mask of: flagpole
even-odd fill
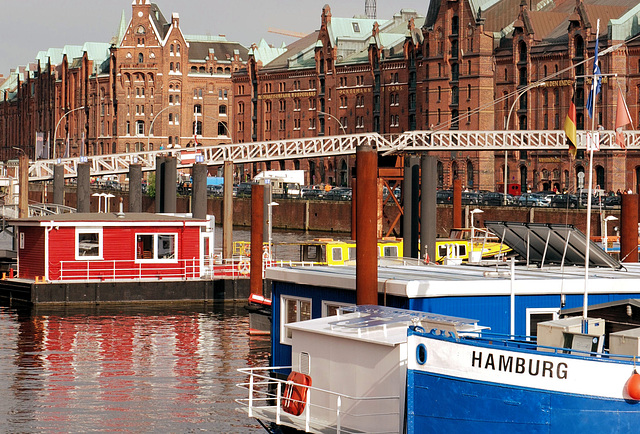
[[[586,238],[585,263],[585,272],[583,302],[583,315],[582,332],[586,334],[588,330],[587,316],[588,312],[589,267],[590,253],[591,212],[592,202],[592,184],[593,162],[593,155],[595,144],[595,116],[597,81],[596,73],[598,66],[598,47],[599,29],[600,19],[597,20],[596,36],[595,53],[593,70],[592,87],[591,91],[592,93],[591,116],[592,120],[591,137],[592,143],[590,143],[589,160],[588,194],[587,209]]]

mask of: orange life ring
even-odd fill
[[[302,415],[306,405],[308,387],[312,386],[312,381],[310,376],[298,372],[292,371],[288,377],[283,396],[282,405],[282,409],[286,412],[296,416]]]

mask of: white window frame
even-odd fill
[[[288,324],[300,321],[301,302],[309,302],[309,310],[311,314],[311,318],[313,318],[313,308],[312,299],[308,298],[291,296],[281,296],[280,299],[280,344],[292,345],[292,339],[287,336],[286,331],[285,325]],[[294,300],[297,302],[296,317],[296,321],[286,322],[286,303],[290,300]]]
[[[322,317],[327,317],[328,315],[328,311],[329,307],[333,307],[340,308],[346,307],[355,306],[355,304],[351,303],[338,302],[329,300],[323,300],[322,303]]]
[[[134,234],[134,245],[135,263],[178,263],[178,233],[156,233],[138,232]],[[159,236],[172,236],[174,239],[174,253],[173,258],[165,259],[159,259],[157,246]],[[153,258],[148,259],[138,258],[137,244],[137,240],[138,236],[143,236],[145,235],[153,237],[152,246],[153,244]]]
[[[103,260],[103,247],[104,243],[103,234],[103,228],[87,227],[77,227],[75,231],[75,244],[74,242],[75,259],[80,261],[89,260]],[[98,234],[98,240],[99,252],[97,256],[82,256],[78,254],[79,250],[79,234],[91,234],[93,233]]]
[[[553,314],[553,320],[557,320],[559,317],[559,313],[560,309],[556,307],[551,307],[547,308],[526,308],[525,313],[526,311],[526,325],[525,334],[527,337],[527,341],[531,335],[531,316],[535,314],[549,314],[549,313]]]

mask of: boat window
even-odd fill
[[[151,261],[175,261],[177,258],[177,234],[136,234],[136,262]]]
[[[343,260],[342,255],[342,248],[340,247],[336,247],[332,248],[332,257],[333,261],[339,261],[341,262]]]
[[[291,344],[292,332],[284,327],[287,324],[311,319],[311,300],[307,299],[288,297],[281,297],[281,312],[282,312],[280,329],[281,343],[286,344]]]
[[[102,229],[95,229],[77,228],[76,231],[76,248],[75,248],[77,260],[97,259],[102,259]]]
[[[355,260],[356,258],[356,247],[354,246],[352,247],[348,247],[348,259],[351,260]]]
[[[537,327],[538,323],[553,320],[559,319],[559,308],[526,308],[526,335],[529,337],[537,337]]]
[[[447,257],[447,245],[439,245],[438,248],[438,257],[443,258]]]
[[[385,246],[383,250],[383,256],[388,257],[397,257],[398,255],[398,247],[396,246]]]
[[[341,303],[332,301],[328,301],[324,300],[322,303],[322,317],[332,316],[337,315],[339,309],[343,307],[354,306],[353,304],[349,303]]]
[[[459,245],[459,257],[465,257],[467,254],[466,249],[466,245],[462,244],[463,245]]]
[[[320,246],[314,245],[309,245],[307,246],[303,246],[304,250],[303,251],[307,253],[303,256],[302,260],[305,261],[310,261],[317,260],[319,256],[319,254]]]

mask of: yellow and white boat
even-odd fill
[[[478,262],[484,259],[499,259],[513,250],[509,246],[503,243],[494,235],[486,229],[472,228],[463,228],[461,229],[451,229],[448,238],[440,238],[436,240],[436,255],[435,262],[452,264],[466,262]]]

